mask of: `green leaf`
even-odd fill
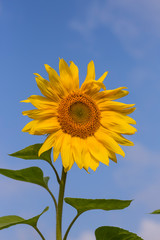
[[[149,214],[160,214],[160,209],[156,210]]]
[[[30,167],[28,168],[18,170],[2,169],[0,167],[0,174],[1,174],[7,177],[17,180],[37,184],[47,189],[48,177],[47,178],[43,176],[43,172],[40,168],[36,167]]]
[[[48,186],[48,184],[50,177],[47,176],[43,178],[46,185]]]
[[[50,163],[51,163],[51,151],[52,149],[49,150],[41,154],[39,158],[38,154],[40,147],[41,149],[42,144],[33,144],[35,145],[31,145],[21,150],[11,154],[8,155],[11,156],[24,159],[27,160],[32,160],[37,159],[44,160]]]
[[[95,230],[95,232],[96,240],[144,240],[138,236],[137,235],[133,233],[128,231],[121,228],[116,227],[104,226],[102,227],[100,227]]]
[[[37,223],[41,215],[47,211],[48,211],[49,207],[47,206],[43,211],[42,213],[34,217],[27,220],[25,220],[24,224],[27,224],[32,226],[35,227],[37,226]]]
[[[112,210],[116,210],[123,209],[129,206],[132,201],[133,200],[126,200],[108,199],[91,199],[73,198],[65,198],[64,201],[73,207],[77,209],[78,213],[82,213],[89,210],[98,209],[106,210],[107,211]]]
[[[5,228],[7,228],[14,225],[21,224],[27,224],[35,228],[37,225],[37,223],[41,215],[46,212],[49,208],[50,207],[46,207],[41,214],[38,215],[32,218],[26,220],[21,217],[13,215],[6,216],[0,217],[0,230],[1,230]]]

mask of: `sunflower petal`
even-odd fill
[[[57,102],[59,101],[59,97],[58,96],[52,87],[50,82],[49,82],[45,79],[40,76],[39,74],[35,73],[36,77],[35,77],[37,84],[37,85],[39,88],[42,94],[48,98],[53,100],[53,101]]]
[[[90,164],[90,159],[88,155],[89,153],[87,147],[86,140],[85,139],[81,139],[81,142],[83,146],[82,154],[82,158],[84,163],[84,168],[88,173],[88,169]]]
[[[107,129],[105,128],[103,128],[103,130],[106,134],[107,135],[108,135],[114,139],[118,144],[128,146],[134,146],[134,143],[131,141],[122,136],[121,134]]]
[[[73,82],[72,73],[67,63],[62,59],[60,59],[59,64],[59,69],[61,82],[64,88],[69,92],[73,90],[74,90],[74,86]]]
[[[64,135],[63,131],[61,129],[55,133],[55,140],[53,148],[53,155],[54,163],[56,161],[59,155],[61,150],[61,146],[63,141]]]
[[[66,92],[61,83],[60,78],[57,72],[47,64],[44,64],[44,65],[49,77],[49,81],[50,81],[54,89],[61,98],[65,95],[66,95]]]
[[[134,104],[126,104],[119,102],[109,101],[105,101],[107,102],[99,103],[97,101],[97,104],[99,108],[99,109],[101,112],[104,111],[114,111],[128,115],[129,114],[130,114],[135,111],[136,108],[132,106],[136,105]]]
[[[106,90],[106,88],[104,84],[103,83],[104,80],[108,73],[109,72],[105,72],[98,80],[88,80],[83,83],[81,87],[81,91],[82,90],[87,94],[91,96],[93,96],[100,91],[101,88],[105,90]]]
[[[88,137],[87,139],[88,147],[89,151],[92,156],[94,156],[95,159],[107,165],[109,165],[108,151],[107,150],[95,137]]]
[[[88,65],[87,69],[87,73],[85,81],[86,82],[93,80],[95,80],[95,68],[94,63],[95,62],[91,61],[90,62]]]
[[[64,136],[61,148],[61,153],[62,163],[65,170],[66,171],[68,171],[72,166],[74,162],[72,155],[71,146],[71,135],[67,134],[64,134]]]
[[[124,157],[125,155],[124,151],[121,148],[117,143],[115,140],[105,133],[102,128],[99,128],[97,132],[95,134],[95,138],[102,143],[105,147],[111,151],[121,155]]]
[[[121,88],[117,88],[112,90],[107,90],[100,92],[95,93],[93,96],[94,99],[99,103],[104,102],[109,100],[113,100],[121,98],[127,95],[128,95],[129,92],[125,90],[122,89],[128,89],[125,87],[119,87]]]
[[[57,72],[47,64],[44,64],[46,70],[48,74],[50,82],[53,84],[53,87],[55,83],[59,83],[58,84],[60,83],[60,78]]]
[[[117,163],[117,161],[116,154],[114,152],[110,151],[109,152],[109,157],[113,162]]]
[[[92,156],[91,155],[89,151],[88,146],[87,139],[80,139],[83,141],[81,141],[83,145],[82,157],[84,165],[84,169],[88,172],[88,168],[90,168],[94,171],[96,170],[99,165],[99,161],[97,160]]]
[[[53,142],[54,144],[55,138],[54,137],[55,133],[53,133],[49,135],[46,139],[39,151],[38,153],[38,157],[39,156],[44,152],[48,150],[53,147]]]
[[[137,129],[130,125],[126,122],[120,119],[119,118],[119,122],[113,122],[112,120],[112,122],[105,118],[102,118],[101,121],[101,125],[107,129],[113,131],[117,132],[117,133],[130,135],[135,133],[136,131],[137,133]]]
[[[70,67],[69,67],[72,74],[74,87],[75,89],[79,89],[79,71],[77,66],[71,61],[70,62]]]
[[[99,165],[99,161],[95,159],[92,155],[88,154],[90,155],[90,166],[89,166],[93,171],[97,171],[96,170]],[[108,163],[107,165],[109,165]]]
[[[122,113],[117,112],[113,111],[105,111],[101,112],[101,117],[105,119],[105,120],[109,122],[109,124],[114,123],[112,124],[117,124],[121,121],[125,121],[125,123],[132,124],[136,124],[136,121],[132,118]]]
[[[20,102],[30,103],[34,106],[39,109],[48,108],[50,108],[57,107],[57,103],[52,100],[42,96],[36,95],[31,95],[28,99],[24,100],[23,100]]]
[[[39,110],[41,109],[36,109],[32,110],[24,111],[21,113],[25,116],[27,116],[33,119],[38,119],[36,120],[44,119],[57,116],[57,112],[56,109],[52,108],[51,109],[47,108],[48,109],[43,109]]]
[[[83,148],[81,143],[81,139],[78,137],[72,137],[71,142],[72,146],[73,156],[74,160],[80,169],[81,169],[85,166],[84,165],[82,158],[82,154]]]
[[[102,88],[102,89],[106,89],[105,85],[102,83],[95,80],[91,80],[93,81],[89,81],[85,83],[85,82],[83,83],[80,89],[81,89],[81,92],[82,90],[85,94],[92,95],[92,90],[93,92],[96,88],[100,89],[98,91]]]
[[[103,82],[107,75],[108,75],[108,71],[107,71],[96,81],[101,82]]]
[[[110,111],[112,110],[120,112],[122,111],[123,112],[122,110],[128,109],[132,108],[135,104],[126,104],[119,102],[110,101],[106,101],[102,103],[98,103],[98,104],[100,111],[110,110]]]
[[[58,122],[56,117],[54,117],[50,118],[41,120],[34,120],[28,123],[22,130],[24,132],[28,132],[33,135],[42,135],[52,133],[58,131],[60,128],[59,122]]]

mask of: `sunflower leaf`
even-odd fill
[[[99,209],[108,211],[113,210],[118,210],[123,209],[129,206],[132,201],[133,200],[127,200],[109,199],[91,199],[73,198],[65,198],[64,201],[73,207],[76,208],[79,214],[80,214],[86,211],[90,210]]]
[[[36,227],[37,225],[37,223],[41,215],[47,211],[48,211],[49,207],[46,207],[41,214],[38,215],[32,218],[28,219],[27,220],[21,217],[13,215],[11,215],[0,217],[0,230],[7,228],[14,225],[21,224],[27,224],[33,227]]]
[[[128,231],[121,228],[109,226],[102,226],[104,227],[100,227],[95,230],[95,232],[96,240],[143,240],[142,238],[138,236],[134,233]]]
[[[11,156],[24,159],[27,160],[36,160],[34,159],[44,160],[50,163],[51,163],[51,150],[53,149],[50,149],[47,151],[43,153],[39,156],[38,155],[39,149],[41,148],[42,144],[33,144],[35,145],[31,145],[21,150],[11,154],[8,155]]]
[[[156,210],[150,213],[151,214],[160,214],[160,209]]]
[[[47,186],[49,178],[43,176],[43,172],[40,168],[36,167],[30,167],[28,168],[17,170],[4,169],[0,168],[0,174],[1,174],[5,176],[13,179],[16,180],[27,182],[33,183],[41,186],[47,189]]]
[[[51,177],[47,176],[43,178],[45,183],[46,183],[47,187],[48,185],[48,183],[50,178]]]

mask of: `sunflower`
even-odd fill
[[[125,145],[130,146],[134,143],[122,136],[122,134],[130,135],[135,133],[136,129],[129,124],[136,124],[135,120],[127,116],[135,110],[134,104],[125,104],[120,102],[112,101],[127,95],[126,87],[121,87],[111,90],[107,90],[103,82],[108,72],[106,72],[97,80],[95,80],[95,71],[94,62],[92,61],[88,64],[86,77],[81,87],[79,89],[79,74],[78,67],[71,61],[69,66],[63,59],[59,59],[59,67],[60,77],[56,71],[46,64],[44,65],[49,76],[49,81],[41,77],[39,74],[35,73],[36,77],[35,78],[38,86],[41,92],[44,96],[34,95],[30,96],[27,100],[21,101],[24,102],[31,103],[36,109],[25,111],[21,114],[29,116],[33,120],[24,127],[22,131],[35,135],[48,135],[39,151],[39,155],[53,147],[53,158],[55,162],[61,152],[61,157],[63,166],[66,171],[70,170],[75,161],[80,169],[84,168],[87,172],[89,167],[95,171],[99,165],[99,161],[109,166],[109,159],[117,163],[116,154],[124,156],[126,155],[119,145]]]

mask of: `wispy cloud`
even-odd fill
[[[158,222],[151,220],[147,219],[143,219],[140,226],[140,231],[139,235],[143,237],[146,240],[159,240],[160,238],[160,222]]]
[[[119,1],[106,0],[108,1],[93,1],[89,6],[85,8],[85,16],[83,19],[75,17],[70,23],[71,28],[77,31],[81,34],[88,40],[93,40],[93,34],[99,27],[103,27],[112,32],[119,40],[126,49],[134,56],[139,57],[143,55],[146,51],[154,46],[155,42],[155,37],[160,38],[160,31],[159,27],[160,23],[160,2],[157,0],[149,1],[151,0],[140,0],[142,1],[134,0],[129,1],[125,0]]]
[[[95,240],[95,236],[93,232],[89,231],[86,231],[82,233],[81,234],[77,239],[78,240]]]
[[[41,239],[37,232],[35,230],[28,226],[26,228],[26,224],[25,227],[19,227],[17,231],[16,229],[16,234],[17,240],[24,240],[33,239],[37,239],[37,240]]]
[[[134,148],[129,148],[127,151],[125,164],[122,168],[118,168],[115,170],[114,177],[116,181],[119,185],[122,188],[127,189],[131,189],[134,194],[136,201],[142,202],[146,206],[151,208],[151,209],[159,206],[160,199],[160,195],[159,191],[160,187],[160,174],[159,176],[160,163],[159,158],[160,160],[160,152],[155,152],[150,150],[141,144],[136,143]]]

